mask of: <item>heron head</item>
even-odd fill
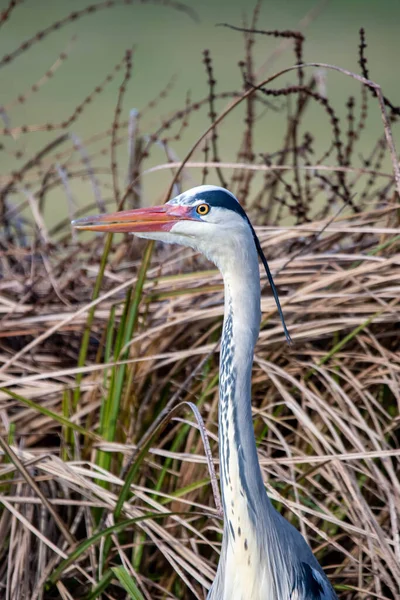
[[[245,212],[233,194],[222,187],[207,185],[202,185],[191,189],[175,197],[163,205],[94,216],[85,217],[71,222],[77,229],[115,233],[120,232],[132,233],[140,237],[188,246],[198,250],[218,266],[223,273],[234,269],[239,260],[252,269],[257,269],[257,252],[261,258],[267,273],[288,340],[291,340],[285,326],[276,289],[266,260],[255,232]]]
[[[219,266],[222,256],[234,256],[238,247],[245,253],[247,248],[255,252],[252,229],[245,212],[233,194],[221,187],[206,185],[193,188],[179,195],[163,205],[133,210],[122,211],[114,213],[87,217],[72,222],[77,229],[110,232],[129,232],[141,237],[193,247],[204,254]]]

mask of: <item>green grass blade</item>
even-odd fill
[[[61,453],[62,459],[66,461],[69,457],[74,455],[74,437],[72,429],[68,427],[63,427],[63,431],[61,440],[62,442],[62,449]],[[71,390],[64,390],[62,398],[62,410],[64,418],[68,419],[71,415]],[[71,452],[68,450],[71,449]]]
[[[114,441],[113,437],[109,432],[109,417],[113,400],[113,378],[114,368],[111,372],[111,378],[108,377],[109,369],[105,370],[103,376],[103,388],[109,390],[108,394],[104,395],[101,400],[99,423],[99,433],[105,440]],[[108,320],[107,327],[105,349],[105,355],[104,359],[106,363],[112,362],[112,351],[115,322],[115,305],[110,309],[110,315]],[[109,470],[111,462],[111,457],[110,453],[99,450],[96,454],[96,464],[105,470]],[[109,487],[108,483],[103,480],[97,480],[98,484],[108,489]]]
[[[137,281],[132,300],[130,289],[127,293],[123,317],[119,329],[117,336],[116,347],[114,354],[115,359],[123,359],[128,357],[128,350],[123,350],[130,340],[136,327],[140,304],[147,272],[150,262],[154,243],[150,242],[147,246],[139,271]],[[113,369],[103,424],[105,428],[102,432],[104,438],[108,441],[117,441],[116,436],[118,419],[120,414],[122,395],[125,384],[127,365],[119,365]],[[112,457],[110,453],[103,453],[100,465],[108,471],[110,468]]]
[[[108,586],[114,577],[114,575],[111,569],[107,569],[104,573],[103,576],[99,582],[91,591],[87,596],[85,600],[94,600],[100,597],[102,593]]]
[[[100,436],[76,424],[67,418],[44,407],[24,397],[17,394],[6,388],[0,388],[0,391],[8,395],[12,398],[18,401],[32,409],[54,420],[64,427],[66,427],[92,439],[98,441],[102,441]]]
[[[157,500],[164,506],[171,502],[184,496],[192,492],[202,488],[210,484],[210,478],[204,478],[206,479],[198,480],[181,488],[175,490],[169,493],[170,498],[162,498]]]
[[[75,561],[81,557],[92,545],[101,540],[102,537],[108,536],[113,533],[117,534],[121,532],[126,528],[143,521],[150,519],[164,518],[170,516],[183,514],[180,512],[168,512],[166,513],[147,513],[138,517],[125,520],[99,531],[79,544],[71,553],[67,558],[62,561],[49,578],[49,582],[53,584],[57,582],[64,570],[70,566]]]
[[[113,234],[107,234],[103,253],[101,259],[99,271],[97,276],[92,295],[92,301],[98,297],[103,279],[109,253],[110,252],[113,238]],[[81,346],[78,359],[78,367],[82,367],[85,362],[89,345],[90,335],[96,308],[94,305],[89,311],[84,332],[82,338]],[[73,408],[75,411],[79,401],[80,393],[80,384],[83,377],[83,373],[77,373],[76,380],[77,386],[74,392]]]
[[[132,577],[124,567],[115,567],[111,569],[114,574],[118,579],[121,584],[132,600],[144,600],[143,596]]]

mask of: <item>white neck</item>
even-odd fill
[[[261,317],[260,306],[260,280],[256,248],[253,252],[244,254],[236,253],[235,263],[227,263],[219,265],[223,274],[225,286],[225,307],[223,332],[221,344],[220,375],[219,436],[220,460],[220,475],[225,521],[225,533],[232,537],[234,543],[241,522],[248,520],[255,524],[258,516],[265,518],[265,505],[271,506],[265,491],[257,455],[251,412],[251,377],[255,342],[258,337]]]

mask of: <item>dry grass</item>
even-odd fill
[[[142,133],[141,120],[151,106],[125,123],[122,117],[131,67],[129,53],[123,59],[113,127],[81,141],[70,135],[70,119],[50,130],[48,143],[1,181],[0,296],[0,503],[0,596],[10,600],[63,598],[203,598],[214,575],[221,538],[221,525],[202,436],[207,429],[214,461],[217,466],[218,347],[223,311],[223,291],[220,275],[199,256],[180,248],[146,246],[136,238],[74,238],[68,220],[76,213],[68,184],[76,177],[83,178],[93,191],[100,210],[115,203],[136,206],[142,202],[141,178],[154,169],[173,169],[173,184],[179,188],[186,173],[200,174],[203,181],[226,183],[248,208],[275,276],[294,346],[287,347],[268,285],[263,289],[262,306],[264,320],[256,351],[253,382],[254,423],[267,490],[281,512],[303,532],[343,600],[371,598],[400,599],[400,416],[399,300],[400,296],[400,230],[394,146],[388,147],[399,110],[382,96],[388,114],[381,138],[359,158],[360,132],[368,126],[368,110],[379,109],[374,88],[362,86],[358,113],[353,99],[347,99],[344,118],[325,99],[313,74],[297,68],[295,84],[285,89],[261,85],[288,116],[281,148],[259,147],[254,134],[272,111],[260,88],[251,53],[257,34],[245,32],[246,52],[237,91],[216,92],[210,52],[204,56],[210,93],[202,100],[186,103],[149,136]],[[217,125],[195,145],[182,171],[173,151],[174,140],[183,136],[189,149],[194,142],[187,118],[201,108]],[[228,111],[243,111],[243,137],[235,160],[220,161],[219,144]],[[304,129],[302,116],[321,104],[333,131],[322,156],[317,156],[313,145],[319,133]],[[43,214],[47,200],[59,188],[66,190],[67,207],[61,221],[50,229]],[[129,186],[117,168],[117,154],[129,140]],[[17,143],[23,129],[6,126],[12,102],[4,112],[6,142]],[[148,163],[156,144],[162,143],[169,157],[165,165]],[[302,62],[303,36],[298,32],[284,32],[285,39],[295,39],[296,61]],[[368,80],[363,32],[360,47],[361,75]],[[110,168],[96,167],[106,148]],[[1,23],[12,17],[13,1]],[[393,171],[384,166],[391,151]],[[97,210],[87,205],[79,214]],[[258,6],[251,25],[256,27]]]

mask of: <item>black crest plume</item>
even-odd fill
[[[292,343],[291,337],[287,328],[280,303],[279,296],[268,263],[261,246],[260,242],[250,221],[246,214],[246,219],[251,229],[258,254],[264,266],[273,294],[280,317],[286,338],[288,343]]]

